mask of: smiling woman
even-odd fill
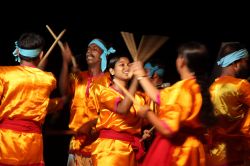
[[[124,94],[120,86],[112,82],[109,87],[105,87],[98,85],[94,86],[95,93],[98,94],[98,100],[100,107],[100,114],[97,121],[96,130],[100,132],[99,138],[93,143],[91,156],[94,165],[116,165],[133,166],[137,165],[138,160],[144,155],[141,143],[139,142],[142,123],[144,121],[140,118],[136,117],[136,113],[139,105],[143,105],[145,101],[140,95],[136,93],[137,87],[137,80],[133,79],[130,85],[129,91],[131,95],[135,95],[136,104],[132,102],[131,98]],[[131,77],[129,73],[129,69],[130,61],[127,56],[114,56],[109,61],[108,69],[113,78],[123,87],[127,87]]]

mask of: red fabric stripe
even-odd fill
[[[99,139],[100,138],[105,138],[119,140],[129,142],[131,143],[134,151],[135,151],[137,160],[141,159],[144,156],[145,152],[143,147],[141,143],[139,138],[128,133],[120,132],[118,132],[114,130],[106,129],[104,129],[100,131]]]
[[[20,166],[45,166],[45,164],[43,163],[37,163],[35,164],[31,164],[19,165]],[[1,164],[0,162],[0,166],[15,166],[13,165],[5,164]]]
[[[26,120],[21,120],[15,119],[11,120],[7,119],[5,119],[0,122],[0,128],[9,129],[16,131],[31,133],[41,133],[41,127],[37,122]]]

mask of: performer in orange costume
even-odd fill
[[[5,66],[0,67],[0,143],[0,165],[8,165],[42,166],[44,165],[43,156],[43,140],[41,131],[41,127],[47,113],[47,108],[50,100],[49,99],[50,93],[56,88],[56,80],[52,73],[43,71],[37,68],[37,66],[43,56],[43,52],[42,49],[44,44],[44,40],[40,35],[32,33],[24,33],[16,43],[16,49],[13,53],[16,58],[20,63],[20,66]]]
[[[208,153],[208,165],[218,166],[227,165],[249,165],[250,158],[250,145],[250,140],[249,142],[250,134],[250,114],[249,110],[250,106],[250,85],[246,78],[247,78],[249,69],[248,64],[249,55],[245,47],[239,43],[235,42],[233,43],[229,43],[223,46],[219,54],[219,59],[217,63],[221,68],[221,73],[219,77],[215,79],[213,83],[210,88],[212,98],[215,108],[215,114],[219,120],[215,130],[211,134],[213,141]]]
[[[137,87],[137,80],[133,78],[129,91],[133,95],[135,94],[135,98],[136,103],[132,103],[131,99],[126,95],[123,92],[120,87],[113,83],[110,87],[105,87],[98,85],[95,87],[97,94],[100,107],[100,114],[97,123],[96,128],[100,133],[99,137],[93,144],[92,159],[94,165],[103,166],[118,166],[136,166],[138,161],[144,154],[143,149],[139,140],[141,132],[142,119],[136,116],[138,110],[140,106],[144,104],[144,98],[136,94],[135,93]],[[108,68],[113,78],[123,87],[127,87],[129,81],[131,77],[129,74],[129,66],[130,62],[128,58],[123,56],[119,57],[113,57],[109,62]]]
[[[106,59],[108,55],[116,51],[112,48],[107,49],[103,41],[99,39],[94,39],[88,44],[88,49],[86,53],[86,59],[88,66],[88,70],[71,73],[68,79],[68,65],[70,64],[71,60],[72,53],[68,45],[65,45],[64,52],[63,70],[60,79],[60,86],[63,96],[72,96],[70,116],[69,128],[78,133],[71,138],[69,151],[68,166],[93,165],[90,157],[91,151],[91,142],[95,140],[91,134],[91,128],[95,126],[98,115],[99,109],[98,103],[96,100],[96,95],[91,89],[93,85],[98,83],[104,86],[109,86],[110,82],[110,77],[109,73],[105,72],[107,60]]]
[[[151,82],[146,75],[142,65],[140,62],[135,62],[131,67],[131,68],[145,91],[158,105],[158,118],[151,110],[150,112],[148,106],[142,108],[138,115],[147,118],[155,127],[158,132],[156,137],[147,154],[143,162],[142,166],[150,166],[154,165],[161,166],[183,165],[188,166],[198,166],[205,165],[205,153],[203,145],[205,142],[204,134],[206,133],[206,127],[211,125],[214,123],[213,106],[210,99],[207,82],[204,81],[203,77],[205,76],[207,68],[205,62],[207,62],[207,54],[205,46],[199,43],[191,42],[182,45],[178,50],[178,56],[176,62],[176,66],[181,78],[181,81],[179,81],[172,86],[159,91]]]

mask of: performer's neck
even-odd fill
[[[101,67],[91,66],[93,67],[89,66],[88,71],[91,76],[96,76],[102,73],[101,69],[99,68]]]
[[[27,66],[35,68],[37,67],[33,62],[23,61],[21,61],[20,65],[23,66]]]

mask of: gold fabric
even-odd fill
[[[95,93],[92,89],[95,84],[100,84],[104,86],[108,86],[110,83],[110,77],[109,73],[103,73],[97,76],[90,76],[88,72],[84,71],[77,74],[71,75],[71,88],[74,93],[73,96],[71,107],[70,116],[69,128],[75,131],[77,131],[81,126],[90,121],[97,118],[99,108],[96,96],[98,96],[97,91]],[[86,154],[90,155],[91,147],[92,146],[86,146],[83,144],[87,141],[88,137],[85,135],[81,135],[76,136],[73,136],[70,142],[70,152],[73,153]]]
[[[160,95],[159,117],[164,123],[173,133],[177,133],[171,141],[174,145],[174,150],[172,156],[172,161],[173,165],[184,166],[198,166],[205,165],[205,154],[203,145],[197,137],[199,134],[197,131],[202,128],[198,117],[202,103],[202,99],[199,88],[199,85],[197,84],[195,79],[187,79],[178,82],[172,86],[161,90]]]
[[[250,103],[250,85],[248,81],[243,79],[240,79],[228,76],[224,76],[216,79],[214,83],[211,85],[210,89],[212,100],[214,104],[215,109],[215,113],[219,120],[218,126],[216,128],[212,133],[213,143],[209,150],[208,155],[210,165],[220,165],[235,164],[242,163],[245,159],[249,150],[249,144],[250,128],[250,117],[249,113]]]
[[[49,96],[52,90],[54,90],[56,86],[56,80],[52,73],[46,72],[36,68],[21,66],[12,66],[10,67],[0,67],[0,94],[1,98],[0,113],[0,123],[5,119],[16,119],[27,120],[31,121],[36,122],[41,125],[43,124],[47,111],[47,107],[49,102]],[[36,164],[43,163],[43,146],[42,137],[41,133],[29,133],[8,129],[0,128],[0,164],[19,165],[23,165]]]
[[[140,135],[141,131],[142,119],[136,116],[136,113],[139,109],[141,105],[145,104],[143,97],[135,95],[136,104],[135,102],[128,113],[124,115],[116,113],[116,109],[118,101],[121,101],[124,97],[124,96],[110,87],[109,88],[101,86],[96,87],[100,90],[100,95],[98,95],[98,99],[100,103],[100,114],[96,126],[97,130],[108,129],[114,130],[118,132],[124,132],[128,133],[132,135]],[[134,166],[138,164],[135,158],[135,154],[133,150],[132,146],[129,142],[113,139],[102,138],[98,138],[92,145],[93,150],[92,155],[93,164],[100,166]]]

